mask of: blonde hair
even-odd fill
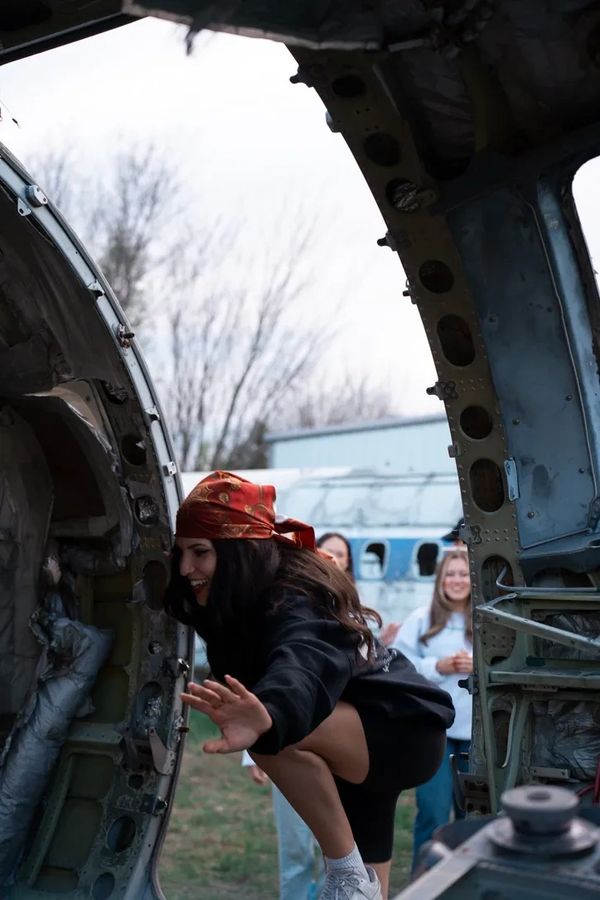
[[[447,598],[443,590],[443,583],[450,561],[458,559],[468,564],[468,557],[466,551],[461,549],[453,549],[446,553],[437,568],[433,594],[430,610],[430,625],[427,631],[419,637],[419,641],[426,644],[430,638],[437,634],[445,628],[455,608],[451,601]],[[464,611],[465,621],[465,638],[472,643],[471,593]]]

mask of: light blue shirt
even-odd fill
[[[453,674],[443,675],[437,671],[436,664],[438,660],[462,650],[472,654],[472,644],[465,638],[465,620],[462,613],[453,613],[444,629],[429,639],[426,644],[418,640],[428,629],[430,622],[430,606],[414,610],[403,623],[392,646],[400,650],[415,666],[418,672],[450,694],[456,711],[456,719],[447,732],[449,737],[459,740],[470,740],[472,721],[472,698],[466,689],[459,687],[458,681],[467,678],[465,674]]]

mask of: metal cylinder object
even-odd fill
[[[501,798],[504,815],[499,817],[490,827],[490,837],[499,848],[518,853],[542,856],[566,856],[591,850],[596,844],[596,830],[585,821],[575,816],[580,802],[576,795],[565,788],[542,785],[529,785],[506,791]]]

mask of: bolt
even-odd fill
[[[527,514],[527,517],[531,519],[535,517],[535,512],[531,511],[530,510]]]
[[[516,418],[515,417],[512,421],[512,424],[517,425],[521,424],[520,423],[520,419]]]

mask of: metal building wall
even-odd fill
[[[366,468],[397,473],[456,473],[455,461],[448,456],[448,446],[452,443],[446,418],[437,416],[418,419],[411,419],[365,425],[348,426],[272,434],[269,439],[271,447],[270,454],[270,467],[302,467],[345,466],[362,469]]]

